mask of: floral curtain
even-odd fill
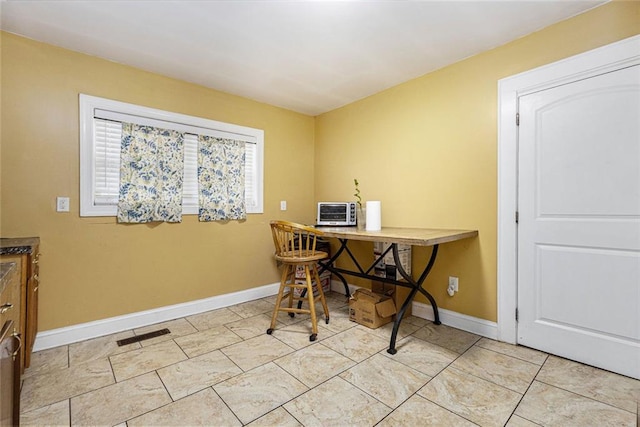
[[[120,164],[120,186],[117,217],[119,222],[130,223],[143,223],[156,221],[181,222],[182,210],[184,151],[183,135],[177,131],[127,123],[123,123]]]
[[[246,219],[245,190],[245,143],[241,141],[199,135],[198,146],[198,173],[199,195],[199,221],[206,221]]]

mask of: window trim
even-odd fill
[[[138,117],[141,123],[157,120],[174,124],[176,128],[182,128],[186,125],[206,129],[209,135],[246,141],[256,143],[256,207],[247,207],[247,214],[263,213],[264,189],[264,134],[263,130],[191,116],[137,105],[83,94],[79,94],[80,147],[80,216],[117,216],[117,205],[95,205],[93,193],[95,174],[94,118],[97,112],[103,118],[109,117],[114,118],[121,114]],[[197,214],[197,207],[183,207],[183,214]]]

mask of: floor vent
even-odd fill
[[[154,331],[140,335],[120,340],[117,341],[118,346],[122,346],[149,339],[168,334],[170,334],[170,330],[166,328],[160,330]]]

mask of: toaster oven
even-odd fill
[[[317,208],[317,225],[324,226],[356,226],[356,202],[319,202]]]

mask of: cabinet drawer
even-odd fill
[[[20,281],[19,283],[18,269],[15,263],[4,263],[4,265],[8,270],[3,279],[2,283],[3,285],[0,294],[0,325],[4,325],[8,321],[12,321],[15,326],[19,325],[21,305],[20,304],[21,298]]]
[[[12,318],[14,316],[15,327],[22,340],[22,346],[20,364],[21,372],[30,365],[30,357],[38,328],[38,298],[40,282],[39,271],[40,252],[39,247],[39,238],[35,237],[0,238],[0,258],[2,262],[15,262],[17,266],[17,280],[18,286],[13,296]]]
[[[20,365],[19,358],[21,349],[14,333],[15,327],[13,321],[4,322],[0,331],[0,394],[2,397],[0,400],[0,425],[15,426],[19,424]]]
[[[30,367],[30,359],[38,329],[38,300],[40,283],[39,272],[39,260],[40,254],[37,245],[34,249],[34,254],[31,258],[29,276],[27,281],[26,304],[26,312],[24,334],[23,338],[24,342],[24,367]]]

